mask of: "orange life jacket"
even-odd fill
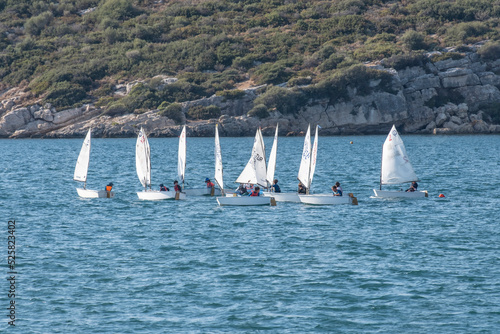
[[[259,196],[259,192],[253,191],[252,191],[250,195],[251,196]]]
[[[112,190],[112,186],[106,186],[106,191],[110,192]]]

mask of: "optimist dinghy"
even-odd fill
[[[276,205],[275,199],[272,197],[256,196],[241,196],[234,194],[231,196],[225,196],[223,188],[223,172],[218,130],[216,125],[215,148],[216,167],[215,174],[215,180],[222,191],[223,196],[216,198],[219,205],[222,206],[237,206]],[[266,184],[265,148],[263,142],[262,133],[258,128],[254,141],[254,145],[252,150],[252,154],[245,168],[236,181],[239,183],[247,183],[256,184],[261,186]]]
[[[101,190],[92,190],[86,188],[87,178],[90,157],[91,143],[91,127],[88,131],[83,143],[81,150],[76,163],[74,174],[74,180],[84,182],[83,188],[76,188],[79,196],[83,198],[113,198],[115,193],[111,191]]]
[[[415,199],[428,197],[428,193],[426,190],[422,191],[400,191],[382,190],[382,185],[390,185],[407,183],[415,181],[419,181],[408,158],[404,144],[394,125],[393,125],[383,145],[382,154],[382,158],[380,178],[380,189],[373,189],[376,198],[408,198]]]
[[[143,191],[137,193],[139,199],[144,200],[185,199],[187,194],[181,192],[169,191],[157,191],[151,189],[151,172],[150,149],[149,143],[145,132],[143,128],[141,128],[136,143],[136,169],[138,177],[144,189]]]
[[[314,142],[311,150],[310,135],[310,125],[305,137],[302,158],[298,176],[299,181],[306,187],[306,194],[300,194],[298,195],[300,202],[305,204],[324,205],[350,204],[357,205],[358,203],[356,198],[351,194],[348,196],[333,196],[333,194],[310,194],[309,192],[312,182],[316,166],[316,162],[318,149],[318,125],[316,128]]]

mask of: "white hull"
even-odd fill
[[[403,191],[393,191],[381,190],[373,189],[374,193],[375,193],[375,197],[380,198],[411,198],[409,199],[423,198],[428,197],[428,192],[424,190],[424,191],[407,192]]]
[[[211,194],[211,188],[208,188],[206,187],[204,188],[184,189],[184,193],[185,192],[187,196],[210,196]],[[221,193],[220,189],[216,188],[214,188],[214,196],[219,196],[222,194]]]
[[[298,193],[278,193],[270,192],[266,192],[265,191],[264,196],[269,197],[274,197],[277,202],[288,202],[299,203],[301,202]]]
[[[225,197],[217,197],[217,201],[220,206],[248,206],[267,205],[271,205],[273,197],[255,196],[227,196]]]
[[[176,193],[175,191],[159,191],[149,190],[147,191],[137,192],[139,199],[144,200],[158,200],[175,199]],[[184,199],[186,198],[186,194],[181,192],[180,194],[179,192],[179,199]]]
[[[80,188],[76,188],[79,196],[83,198],[113,198],[114,196],[114,192],[109,192],[109,196],[107,191],[103,190],[93,190]]]
[[[355,197],[347,196],[333,196],[333,194],[315,194],[313,195],[299,195],[300,200],[302,203],[316,205],[333,205],[348,204],[357,205],[357,200]]]

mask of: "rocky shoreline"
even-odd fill
[[[277,122],[280,126],[280,135],[301,135],[309,123],[321,125],[321,135],[376,134],[385,134],[394,123],[403,133],[424,134],[479,134],[500,133],[500,125],[492,123],[491,119],[482,109],[484,105],[500,103],[500,59],[484,62],[476,52],[468,52],[459,60],[449,59],[433,63],[429,62],[423,67],[408,67],[398,71],[379,64],[365,65],[391,73],[393,77],[391,92],[375,91],[367,96],[358,95],[355,88],[349,90],[349,101],[330,104],[328,100],[313,100],[294,114],[284,115],[276,111],[266,118],[247,117],[246,113],[253,107],[253,102],[257,96],[257,87],[246,89],[243,98],[235,100],[217,96],[182,103],[183,114],[193,106],[200,105],[205,106],[214,105],[220,108],[222,115],[217,119],[198,121],[186,121],[188,136],[209,137],[214,136],[214,123],[219,122],[221,136],[252,136],[259,125],[265,135],[272,135]],[[157,109],[140,114],[131,114],[113,117],[104,115],[102,109],[90,104],[77,108],[57,111],[49,104],[42,105],[37,104],[27,105],[22,99],[27,93],[17,87],[0,93],[0,138],[61,138],[82,137],[91,126],[95,137],[135,137],[140,127],[144,127],[151,137],[169,137],[178,136],[181,127],[172,120],[159,114]],[[443,94],[460,96],[461,103],[448,102],[444,105],[434,106],[432,102],[440,98]],[[128,94],[121,87],[115,94]],[[370,82],[370,87],[377,87],[381,82]]]

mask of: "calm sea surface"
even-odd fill
[[[281,203],[274,207],[218,207],[215,198],[198,197],[180,201],[141,202],[135,193],[142,188],[135,172],[135,139],[93,139],[87,188],[102,189],[109,182],[114,182],[115,199],[79,199],[72,176],[83,139],[37,140],[0,140],[0,210],[3,221],[0,247],[3,257],[0,291],[0,332],[37,333],[229,333],[242,332],[299,333],[322,332],[351,333],[500,333],[500,136],[403,136],[409,157],[420,179],[419,188],[429,190],[429,198],[415,201],[374,199],[372,189],[378,186],[381,150],[385,136],[320,137],[317,166],[312,188],[316,193],[327,192],[335,181],[341,182],[345,192],[354,192],[360,206],[320,207]],[[204,177],[214,177],[213,138],[188,138],[187,182],[189,187],[204,187]],[[151,138],[152,180],[155,187],[162,183],[171,185],[176,176],[177,138]],[[303,138],[279,138],[277,176],[284,191],[295,189]],[[225,183],[230,188],[248,160],[254,138],[221,138]],[[16,329],[7,325],[8,289],[6,256],[7,250],[7,221],[16,219]],[[268,155],[272,142],[271,137],[265,139]]]

